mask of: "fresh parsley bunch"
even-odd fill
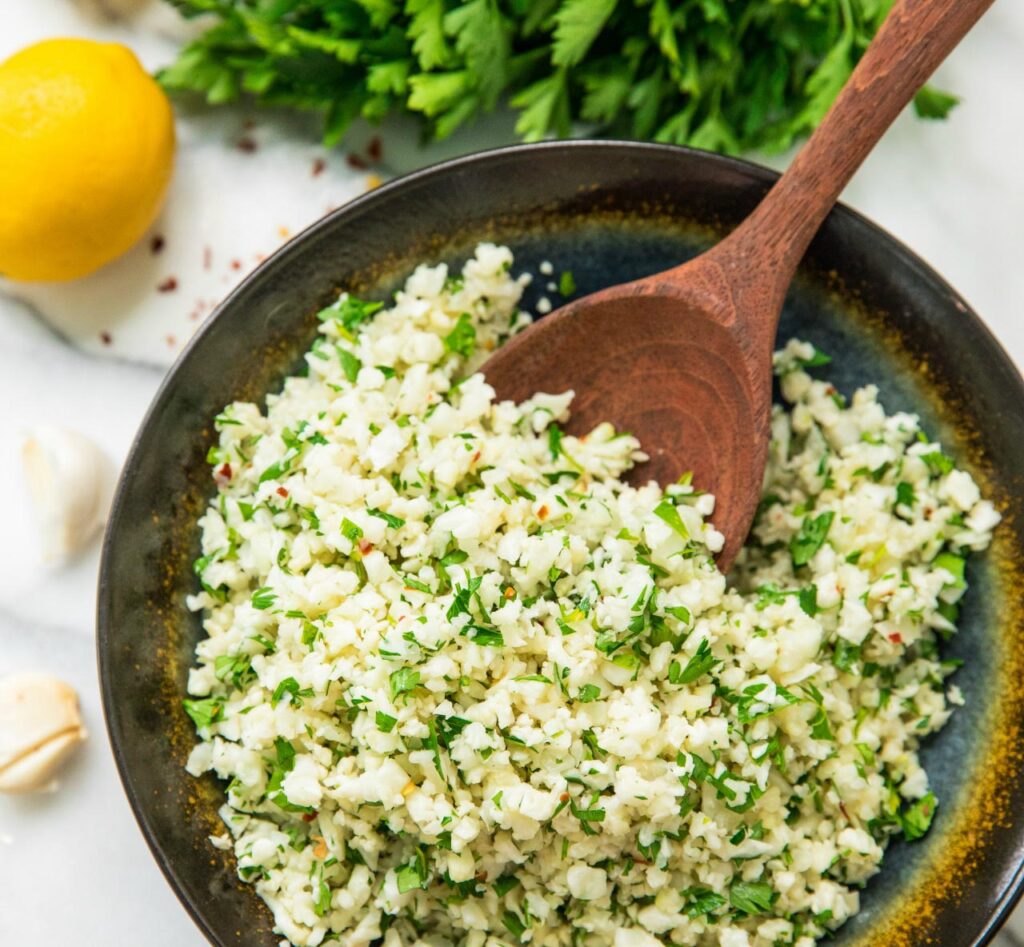
[[[207,15],[211,25],[158,75],[166,89],[200,91],[210,103],[230,102],[245,92],[266,103],[322,111],[325,143],[334,145],[357,115],[375,122],[391,112],[409,111],[420,114],[438,139],[505,100],[519,112],[516,130],[526,140],[569,135],[574,122],[584,122],[603,134],[683,144],[730,153],[781,150],[816,127],[887,13],[892,0],[432,0],[169,0],[187,17]],[[957,99],[927,88],[915,100],[919,115],[944,118]]]

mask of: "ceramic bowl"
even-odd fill
[[[223,405],[238,399],[260,400],[296,368],[316,333],[315,313],[342,289],[385,299],[422,260],[458,263],[483,239],[510,245],[519,267],[535,271],[543,259],[572,272],[582,293],[661,270],[701,250],[751,212],[776,175],[748,163],[684,149],[639,143],[578,141],[515,147],[457,159],[394,181],[323,218],[266,261],[222,303],[169,373],[136,438],[121,480],[105,542],[99,593],[99,663],[109,734],[127,794],[157,862],[205,935],[216,945],[277,946],[270,915],[251,887],[238,882],[233,855],[212,849],[206,837],[222,830],[216,814],[223,790],[211,776],[197,782],[182,768],[196,735],[180,704],[200,626],[184,599],[197,585],[190,565],[198,554],[197,517],[215,489],[204,457],[215,436],[211,420]],[[990,552],[971,561],[960,629],[945,654],[965,661],[955,678],[968,702],[922,750],[923,760],[941,803],[932,831],[918,844],[891,843],[882,870],[862,892],[862,911],[834,937],[838,944],[981,944],[991,936],[1016,899],[1024,850],[1024,626],[1021,619],[1024,596],[1024,391],[1020,376],[982,322],[941,278],[908,250],[860,215],[841,207],[832,213],[814,242],[786,302],[779,338],[797,335],[836,357],[829,374],[844,393],[874,382],[888,411],[913,410],[1005,514]],[[544,279],[535,280],[524,303],[530,308],[545,291]]]

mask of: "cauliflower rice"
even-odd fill
[[[986,548],[999,515],[908,414],[885,415],[872,385],[845,399],[805,370],[827,360],[807,344],[792,340],[775,358],[787,409],[776,407],[764,498],[750,539],[727,582],[712,560],[723,539],[707,521],[715,499],[689,485],[630,487],[620,477],[643,456],[638,441],[603,424],[583,439],[563,434],[572,393],[501,404],[475,368],[502,338],[529,321],[516,308],[526,278],[512,279],[510,250],[482,244],[459,276],[421,265],[387,310],[344,296],[326,311],[304,375],[289,378],[265,409],[235,402],[216,419],[221,438],[210,457],[218,492],[202,519],[201,591],[188,604],[205,616],[186,706],[200,733],[188,770],[226,779],[225,834],[211,841],[237,855],[239,872],[269,905],[287,944],[467,945],[809,945],[858,911],[858,889],[878,870],[888,838],[923,836],[938,805],[916,753],[921,738],[941,728],[961,698],[937,642],[954,631],[966,553]]]

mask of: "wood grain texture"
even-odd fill
[[[717,496],[713,522],[726,538],[717,564],[727,571],[745,540],[759,500],[770,434],[771,356],[784,296],[808,245],[847,183],[888,127],[942,61],[984,13],[994,0],[899,0],[822,123],[755,211],[718,245],[692,261],[654,276],[607,289],[567,304],[500,348],[482,369],[499,397],[521,400],[537,392],[575,391],[571,433],[584,434],[604,419],[636,435],[651,458],[632,472],[632,481],[670,483],[692,470],[696,486]]]

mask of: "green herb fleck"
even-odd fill
[[[393,699],[404,693],[412,692],[420,684],[420,675],[418,671],[408,667],[403,667],[391,673],[389,678],[391,694]]]
[[[827,511],[815,517],[806,516],[799,530],[790,540],[789,549],[794,567],[802,566],[807,564],[824,543],[835,515],[833,511]]]
[[[253,593],[251,600],[253,607],[259,610],[264,610],[268,609],[276,602],[277,596],[271,587],[262,587]]]
[[[775,896],[772,887],[764,882],[735,882],[730,888],[729,895],[730,904],[737,910],[749,915],[755,915],[769,913]]]
[[[445,348],[450,352],[467,358],[473,354],[476,344],[476,330],[468,313],[461,313],[452,331],[444,337]]]

